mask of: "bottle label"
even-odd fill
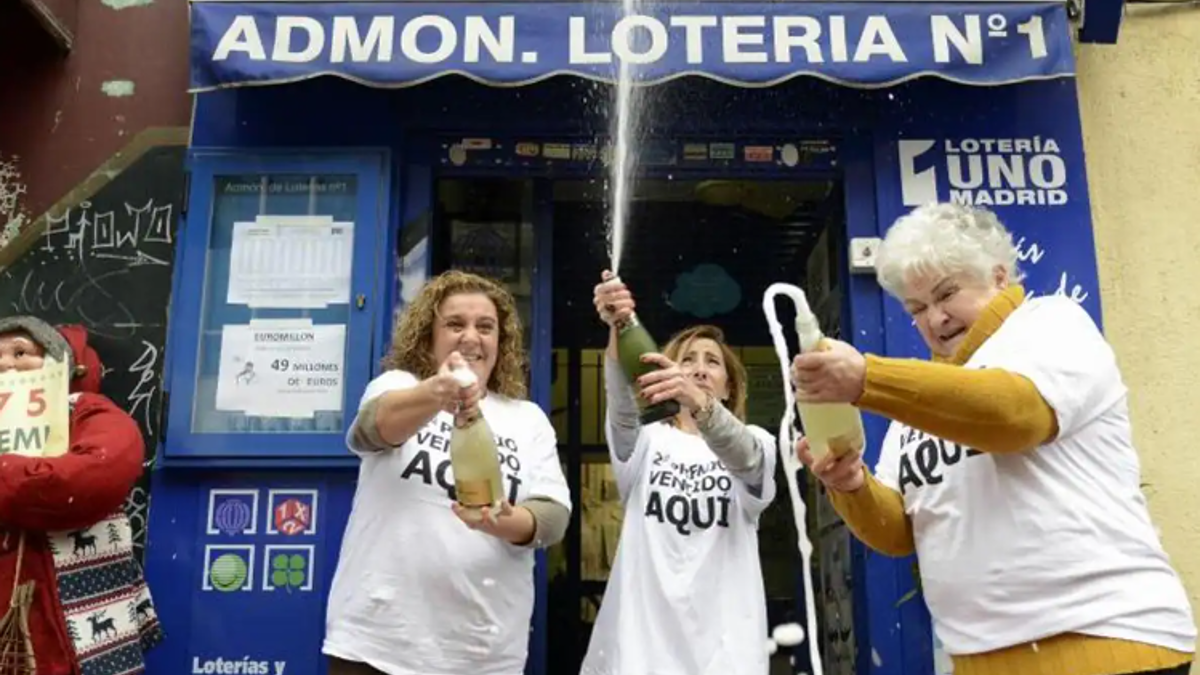
[[[851,434],[828,438],[827,445],[830,452],[835,457],[840,458],[853,451],[861,452],[863,448],[859,438],[857,434]]]
[[[492,505],[494,501],[492,493],[491,481],[486,479],[478,480],[457,480],[455,485],[457,501],[462,506],[478,508]]]

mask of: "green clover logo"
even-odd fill
[[[271,565],[272,569],[271,578],[272,586],[284,588],[290,593],[293,588],[299,589],[304,585],[307,578],[307,562],[304,556],[297,554],[280,554],[273,557]]]

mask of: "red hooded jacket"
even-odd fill
[[[29,624],[36,665],[36,675],[79,675],[79,659],[69,634],[59,594],[57,569],[48,541],[48,532],[77,530],[92,526],[119,510],[143,470],[144,444],[140,430],[132,418],[99,392],[102,365],[96,352],[87,344],[87,332],[80,326],[59,329],[69,348],[75,375],[71,387],[74,403],[70,417],[70,447],[67,454],[53,458],[34,458],[10,454],[0,457],[0,614],[7,609],[14,585],[20,531],[25,531],[25,550],[19,582],[35,581],[35,593]],[[0,333],[18,329],[27,331],[49,351],[44,329],[29,330],[30,325],[49,328],[37,319],[11,317],[0,321]]]

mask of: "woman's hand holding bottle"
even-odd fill
[[[601,321],[612,327],[616,322],[626,319],[634,313],[636,303],[626,285],[609,270],[605,270],[601,276],[602,282],[594,287],[594,304]]]
[[[467,369],[465,359],[457,351],[451,352],[439,368],[437,374],[425,380],[424,384],[438,401],[441,409],[454,414],[471,411],[476,407],[483,396],[483,385],[476,380],[465,385],[456,372],[460,369]]]
[[[642,354],[642,362],[657,365],[658,369],[641,376],[636,383],[640,394],[652,405],[667,400],[675,400],[694,414],[709,403],[710,395],[698,386],[692,376],[684,372],[679,365],[664,355],[657,353]]]
[[[818,460],[814,460],[806,438],[800,438],[796,443],[795,450],[800,461],[806,467],[825,485],[828,490],[846,493],[855,492],[865,484],[865,466],[859,451],[853,449],[840,457],[830,453]]]

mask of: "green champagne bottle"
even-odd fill
[[[477,523],[483,520],[482,511],[483,507],[491,507],[494,517],[505,498],[495,436],[479,410],[475,408],[472,412],[456,414],[450,440],[450,454],[451,466],[454,476],[456,501],[464,510],[463,516],[469,521]],[[470,386],[476,379],[473,372],[466,368],[455,370],[454,375],[462,387]]]
[[[634,384],[641,375],[660,369],[656,365],[642,362],[641,358],[645,353],[658,353],[658,348],[653,338],[634,313],[627,318],[616,323],[618,334],[618,357],[623,370],[630,383]],[[680,412],[680,404],[674,400],[667,400],[651,405],[641,396],[636,397],[639,408],[639,422],[644,426],[673,417]]]

